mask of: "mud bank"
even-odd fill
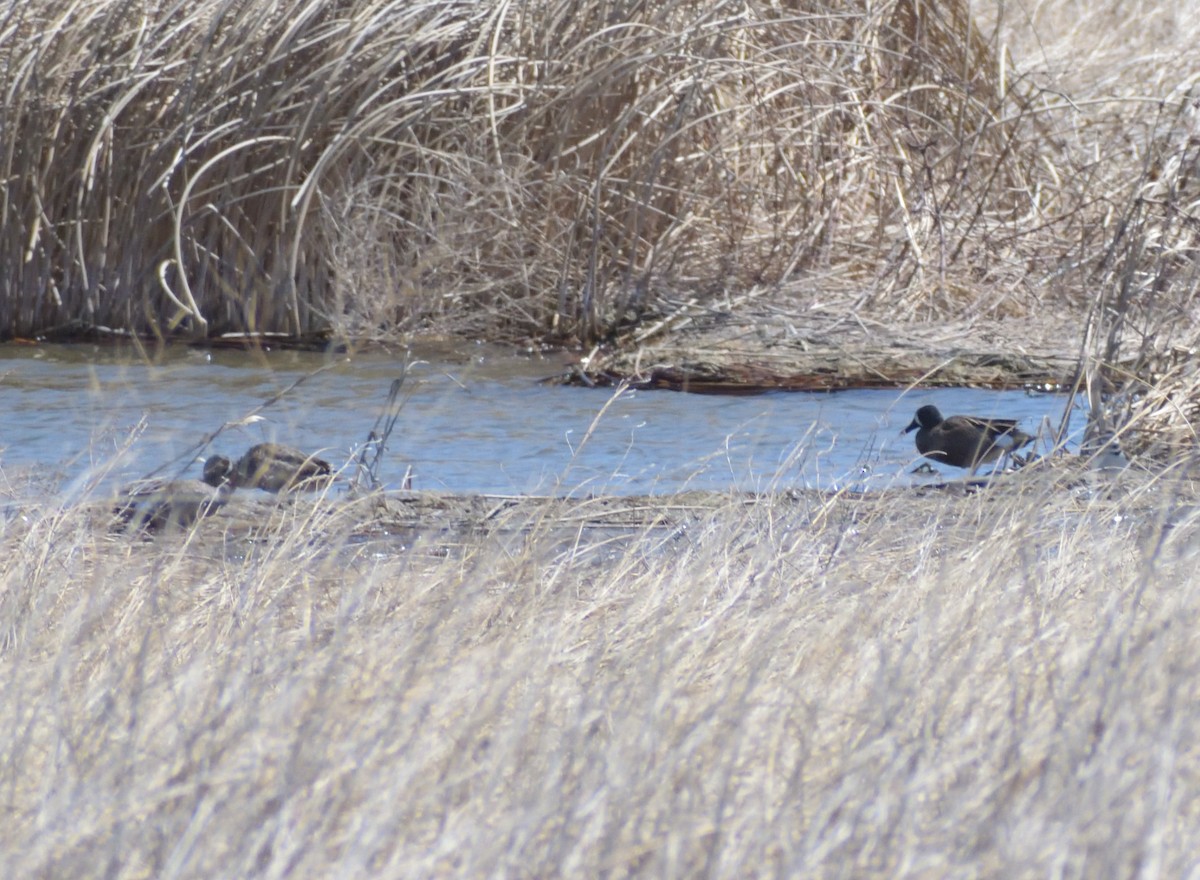
[[[138,539],[171,545],[180,537],[201,546],[219,543],[227,555],[243,555],[256,545],[297,539],[337,552],[365,546],[383,557],[410,551],[455,556],[498,543],[515,551],[537,546],[554,554],[619,553],[637,546],[638,552],[681,551],[712,536],[742,535],[750,543],[761,539],[764,530],[799,541],[828,540],[830,553],[838,554],[861,542],[891,535],[902,545],[931,528],[937,532],[942,549],[968,549],[978,542],[984,522],[1018,517],[1026,528],[1052,536],[1086,521],[1101,531],[1132,529],[1154,543],[1182,526],[1190,535],[1200,514],[1200,482],[1183,472],[1154,473],[1134,467],[1115,473],[1096,471],[1080,456],[1062,456],[992,478],[959,478],[932,485],[868,492],[795,490],[767,493],[693,491],[674,495],[569,497],[480,495],[433,492],[387,492],[355,499],[302,497],[276,498],[259,493],[236,494],[223,508],[188,531],[133,535],[111,529],[113,540]]]
[[[700,393],[754,393],[772,390],[825,391],[856,388],[921,386],[1054,389],[1072,386],[1079,372],[1078,344],[1083,328],[1038,320],[891,325],[843,311],[835,315],[760,309],[680,315],[614,341],[612,346],[594,349],[569,370],[564,381],[575,384],[610,385],[626,382],[641,388],[659,388]]]

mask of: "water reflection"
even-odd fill
[[[464,352],[429,351],[409,369],[399,427],[391,439],[380,476],[395,488],[411,466],[417,489],[499,493],[662,493],[688,489],[766,490],[799,486],[874,488],[921,478],[907,476],[918,460],[911,438],[897,435],[919,405],[933,401],[946,413],[1015,418],[1031,433],[1047,418],[1057,427],[1066,400],[1061,396],[965,389],[911,392],[877,390],[728,397],[557,387],[538,380],[561,372],[561,359],[522,358],[482,347]],[[353,357],[287,352],[253,356],[238,352],[173,349],[160,361],[149,365],[127,352],[81,346],[0,347],[0,406],[5,414],[0,467],[54,466],[69,480],[111,465],[111,480],[141,476],[182,456],[186,459],[170,473],[200,474],[188,453],[196,442],[224,423],[238,421],[297,380],[325,367],[261,413],[262,420],[226,431],[209,450],[236,455],[259,441],[285,442],[345,463],[360,448],[383,408],[390,383],[402,372],[400,357],[376,353]],[[134,432],[138,435],[127,453],[117,457]]]

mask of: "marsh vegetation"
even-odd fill
[[[1068,322],[1078,330],[1079,382],[1142,462],[1117,477],[1064,464],[1030,469],[983,492],[715,494],[628,502],[618,529],[591,502],[485,501],[449,519],[433,497],[408,496],[409,519],[378,497],[273,502],[250,526],[214,518],[153,538],[111,530],[103,509],[3,471],[0,531],[0,874],[17,877],[644,876],[1185,876],[1198,850],[1196,504],[1191,458],[1200,410],[1196,385],[1197,9],[1194,3],[1075,4],[849,3],[300,2],[30,2],[9,4],[0,20],[1,334],[6,338],[99,327],[197,339],[232,329],[395,339],[419,331],[616,345],[671,316],[757,308],[785,323],[811,309],[884,322]]]
[[[0,252],[8,269],[0,327],[8,336],[95,325],[200,337],[224,330],[390,334],[434,325],[471,333],[593,340],[682,301],[720,305],[752,291],[798,311],[839,294],[857,309],[898,319],[1018,316],[1064,307],[1082,314],[1099,298],[1131,306],[1190,269],[1196,151],[1190,6],[1185,3],[1124,5],[1120,11],[1075,15],[1071,3],[1042,4],[1033,19],[1005,6],[915,3],[608,3],[318,2],[53,3],[10,4],[0,26],[5,211],[0,215]]]
[[[1196,853],[1197,686],[1194,485],[1180,474],[1095,477],[1073,467],[1032,469],[983,493],[696,495],[651,499],[547,501],[413,497],[392,502],[289,501],[246,529],[206,520],[199,529],[142,540],[104,530],[90,511],[27,508],[3,532],[4,723],[0,728],[6,810],[0,858],[7,876],[697,876],[979,876],[1134,874],[1150,863],[1166,875],[1185,875]]]

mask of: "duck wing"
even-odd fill
[[[957,418],[968,424],[974,429],[984,431],[993,436],[997,436],[1014,432],[1020,433],[1017,429],[1018,421],[1009,419],[984,418],[971,416],[957,416]]]
[[[991,419],[969,416],[959,417],[974,430],[983,431],[992,442],[1004,437],[1011,439],[1013,449],[1023,446],[1032,441],[1034,437],[1018,429],[1018,421],[1010,419]]]

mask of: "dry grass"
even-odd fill
[[[267,541],[249,544],[208,531],[145,543],[105,534],[82,509],[33,510],[6,520],[0,558],[2,866],[4,876],[136,877],[547,876],[1184,876],[1200,848],[1198,664],[1192,638],[1200,618],[1192,483],[1178,476],[1129,476],[1096,487],[1052,469],[975,496],[901,493],[879,499],[731,498],[686,516],[664,498],[661,514],[686,528],[647,528],[621,543],[578,529],[575,518],[515,510],[454,541],[433,530],[407,552],[344,543],[345,531],[321,504]]]
[[[1196,36],[1193,4],[1126,4],[1082,17],[1067,0],[1040,5],[1034,23],[1010,8],[999,22],[967,2],[674,2],[651,4],[362,0],[271,3],[195,0],[165,5],[119,0],[72,4],[35,0],[10,6],[0,24],[0,163],[6,183],[0,220],[0,259],[7,268],[0,326],[5,336],[96,324],[198,335],[232,329],[372,335],[435,325],[483,335],[533,334],[593,340],[661,306],[664,295],[708,299],[752,285],[809,279],[788,289],[853,289],[857,308],[908,319],[1029,314],[1049,305],[1084,309],[1111,278],[1153,273],[1160,252],[1125,242],[1169,238],[1178,249],[1182,220],[1145,202],[1139,175],[1168,179],[1182,158],[1169,134],[1193,72],[1185,63]],[[1084,19],[1106,38],[1078,32]]]
[[[1050,3],[1031,8],[1009,7],[999,29],[1039,86],[1052,90],[1048,102],[1069,94],[1073,112],[1054,116],[1053,138],[1074,158],[1062,183],[1093,209],[1075,215],[1081,226],[1060,227],[1079,243],[1075,257],[1065,260],[1053,284],[1080,285],[1092,301],[1081,346],[1094,411],[1103,413],[1108,427],[1120,429],[1127,449],[1163,461],[1195,448],[1200,417],[1200,384],[1193,362],[1200,335],[1196,297],[1200,287],[1200,89],[1190,46],[1200,39],[1200,6],[1184,3],[1129,3],[1101,10],[1070,3]],[[1102,400],[1102,389],[1121,388],[1122,394]],[[980,23],[986,33],[995,25]]]

